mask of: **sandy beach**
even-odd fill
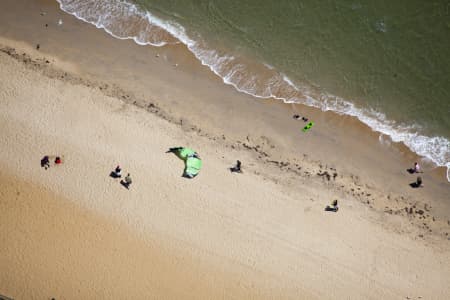
[[[390,142],[354,119],[302,106],[257,99],[237,92],[198,63],[182,45],[160,48],[138,46],[131,41],[119,40],[60,11],[55,1],[7,1],[0,3],[0,204],[3,213],[0,223],[0,294],[14,299],[309,299],[449,299],[450,288],[447,282],[450,275],[450,187],[444,176],[445,168],[434,168],[401,145]],[[166,150],[175,146],[188,146],[199,152],[204,165],[198,177],[191,180],[181,177],[184,163]],[[129,191],[108,175],[118,163],[134,179]],[[424,188],[415,188],[409,186],[417,177],[405,171],[419,160],[423,168]],[[63,163],[45,170],[39,166],[43,155],[62,156]],[[291,117],[296,113],[306,115],[317,124],[306,134],[300,131],[304,123]],[[243,163],[243,174],[233,174],[228,170],[239,158]],[[340,208],[337,213],[323,211],[334,198],[339,200]]]

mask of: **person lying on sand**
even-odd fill
[[[308,121],[308,118],[304,117],[300,117],[300,115],[296,114],[293,116],[294,119],[299,120],[301,118],[304,122]]]

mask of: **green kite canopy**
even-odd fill
[[[191,178],[195,177],[199,172],[202,166],[202,161],[197,153],[193,150],[189,148],[181,147],[174,151],[177,155],[179,157],[185,161],[185,165],[184,176]]]
[[[202,166],[202,160],[196,157],[189,157],[186,159],[186,163],[185,174],[191,177],[192,177],[196,176],[199,172]]]
[[[197,153],[193,150],[189,148],[181,148],[178,152],[179,157],[185,160],[190,156],[192,156],[196,154]]]

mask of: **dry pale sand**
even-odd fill
[[[443,175],[443,168],[436,169],[423,160],[425,188],[412,190],[408,184],[416,178],[404,170],[418,158],[401,145],[397,145],[371,131],[354,119],[295,105],[284,105],[276,101],[260,101],[234,91],[203,67],[181,45],[159,49],[138,46],[130,41],[120,41],[58,10],[54,0],[3,0],[0,5],[0,203],[3,213],[0,222],[0,294],[18,299],[107,299],[112,298],[153,299],[324,299],[449,299],[450,237],[450,188]],[[183,163],[173,155],[164,153],[168,148],[180,145],[191,146],[201,154],[205,165],[199,176],[193,180],[181,178]],[[135,181],[129,191],[107,175],[119,162]],[[299,111],[316,121],[315,128],[306,135],[298,134],[301,124],[290,117]],[[38,163],[44,154],[63,155],[63,164],[43,171]],[[337,214],[325,213],[323,207],[337,197],[342,207]],[[232,174],[227,170],[238,159],[244,162],[244,174]],[[61,17],[63,26],[56,25]]]
[[[355,182],[339,177],[336,182],[287,170],[275,163],[263,163],[249,146],[230,148],[221,140],[194,130],[187,130],[151,107],[144,109],[106,94],[122,95],[120,90],[101,89],[93,83],[59,69],[57,64],[30,58],[3,46],[0,56],[0,149],[2,217],[0,221],[0,294],[18,299],[103,299],[114,298],[137,299],[230,299],[397,299],[402,298],[447,299],[449,295],[450,253],[447,239],[436,237],[425,240],[416,236],[425,230],[416,226],[412,216],[379,212],[362,203],[361,199],[336,188],[337,183],[349,186]],[[174,155],[164,153],[168,148],[177,145],[193,146],[201,155],[205,166],[197,178],[191,181],[181,177],[183,165]],[[117,163],[133,176],[134,182],[129,191],[107,175]],[[39,163],[43,154],[64,155],[63,165],[41,169]],[[338,214],[325,213],[322,208],[336,195],[345,199]],[[237,156],[245,161],[244,174],[232,174],[226,170]],[[277,171],[285,172],[286,183],[263,175],[269,170]],[[297,184],[289,184],[288,178],[295,175]],[[33,53],[32,49],[22,48],[19,52]]]

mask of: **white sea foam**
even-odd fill
[[[186,45],[199,61],[222,79],[225,84],[231,85],[238,91],[260,98],[274,98],[290,103],[300,103],[318,108],[324,111],[330,110],[342,114],[354,116],[374,130],[388,136],[395,142],[401,142],[418,154],[433,161],[437,166],[447,166],[447,179],[450,183],[450,141],[442,137],[428,137],[420,134],[418,129],[413,126],[403,126],[392,120],[387,120],[384,114],[373,110],[358,107],[354,104],[339,97],[326,93],[306,84],[296,84],[285,75],[276,71],[271,65],[261,64],[264,72],[253,72],[242,60],[237,57],[209,49],[203,41],[191,39],[182,26],[174,22],[163,20],[131,3],[124,0],[57,0],[60,4],[61,9],[84,21],[103,29],[111,35],[119,39],[132,39],[139,45],[163,46],[180,42]],[[376,25],[378,30],[385,31],[386,27],[383,21],[379,21]],[[261,78],[260,73],[268,74],[267,77]]]
[[[60,4],[60,8],[64,11],[84,21],[104,30],[115,38],[122,39],[133,39],[137,44],[142,45],[162,46],[177,42],[176,37],[171,40],[165,40],[163,35],[168,31],[163,27],[148,21],[147,13],[142,11],[134,4],[121,0],[96,1],[94,0],[57,0]],[[132,27],[127,27],[127,24],[132,24]]]
[[[449,183],[450,181],[450,162],[449,163],[448,162],[446,166],[447,168],[447,179]]]

